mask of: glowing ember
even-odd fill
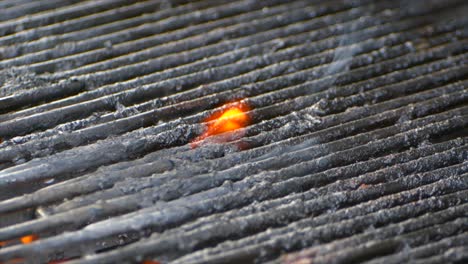
[[[250,123],[250,119],[247,113],[250,109],[244,102],[237,102],[233,103],[229,103],[222,107],[222,110],[216,113],[209,117],[203,122],[207,124],[207,130],[192,142],[192,147],[196,147],[200,142],[204,140],[208,137],[240,129],[246,127]]]
[[[51,261],[47,263],[49,264],[56,264],[65,263],[68,261],[66,260],[54,260],[56,261]]]
[[[30,235],[24,236],[19,239],[22,242],[20,243],[27,244],[32,243],[34,241],[39,239],[39,237],[38,236],[33,234],[34,235]],[[2,247],[6,246],[6,245],[11,243],[15,243],[15,240],[10,240],[8,241],[0,241],[0,247]]]
[[[23,244],[27,244],[31,243],[39,238],[37,235],[27,235],[29,236],[24,236],[20,238],[20,239]]]
[[[151,260],[145,260],[141,263],[144,264],[162,264],[160,262]]]

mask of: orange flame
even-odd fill
[[[23,244],[29,244],[33,242],[34,241],[39,239],[39,236],[34,234],[30,235],[24,236],[19,239]],[[10,240],[8,241],[0,241],[0,247],[3,247],[7,245],[8,244],[13,243],[16,241],[14,240]]]
[[[20,239],[23,244],[29,244],[36,240],[38,240],[39,237],[37,235],[31,234],[33,235],[29,235],[21,237]]]
[[[250,123],[250,119],[247,113],[250,109],[246,103],[242,102],[235,102],[224,105],[220,111],[215,113],[203,121],[208,125],[206,131],[192,142],[192,148],[197,147],[202,141],[211,136],[233,131],[245,127]]]

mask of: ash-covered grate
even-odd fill
[[[360,0],[253,1],[185,0],[162,1],[108,0],[93,1],[55,0],[2,0],[0,10],[0,263],[297,263],[464,263],[468,262],[468,6],[465,0],[428,1]],[[236,120],[226,118],[224,109],[234,109]]]

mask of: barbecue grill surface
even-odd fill
[[[121,0],[78,1],[74,0],[1,0],[0,5],[0,263],[168,263],[446,263],[468,263],[468,5],[466,0],[424,1],[325,0],[151,1]],[[243,105],[243,128],[210,137],[207,119],[223,112],[227,105]]]

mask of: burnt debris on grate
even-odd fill
[[[184,0],[23,1],[3,0],[0,4],[0,228],[0,263],[167,263],[403,263],[463,263],[468,261],[468,81],[468,6],[464,0],[437,1],[343,0],[252,1]],[[245,121],[227,120],[221,113],[236,103]]]

